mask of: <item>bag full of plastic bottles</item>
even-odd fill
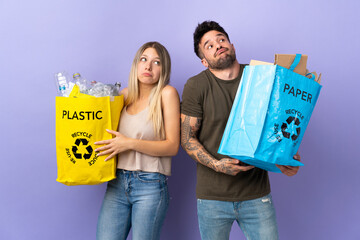
[[[105,131],[108,129],[117,130],[121,111],[123,107],[124,101],[123,96],[118,96],[120,86],[100,83],[89,83],[79,74],[75,74],[72,79],[64,72],[55,74],[60,96],[56,96],[56,142],[57,164],[58,168],[57,175],[57,181],[66,185],[87,185],[100,184],[111,180],[116,177],[116,159],[113,158],[105,162],[106,156],[98,156],[94,150],[96,149],[95,142],[106,139],[111,139],[112,135]]]

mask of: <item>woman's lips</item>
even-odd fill
[[[149,77],[153,76],[149,73],[143,73],[143,76]]]

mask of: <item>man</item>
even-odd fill
[[[203,240],[228,240],[233,222],[235,219],[248,239],[278,239],[276,217],[270,193],[270,185],[267,171],[244,164],[239,161],[217,153],[227,121],[245,65],[239,64],[236,58],[234,45],[230,43],[229,36],[218,23],[211,21],[206,21],[198,25],[194,33],[194,49],[201,62],[207,69],[189,79],[185,85],[183,92],[181,115],[181,144],[184,149],[197,163],[197,185],[196,189],[198,213],[198,218],[201,236]],[[279,166],[282,172],[289,176],[295,175],[299,168],[297,167]],[[300,160],[300,156],[295,154],[294,158]]]

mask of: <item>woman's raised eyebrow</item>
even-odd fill
[[[140,56],[143,57],[147,57],[147,58],[149,57],[145,54],[144,54]],[[156,57],[153,59],[157,59],[160,60],[160,57]]]

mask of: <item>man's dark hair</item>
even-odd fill
[[[201,51],[199,50],[199,46],[201,39],[203,36],[205,34],[210,31],[214,30],[222,33],[226,35],[227,39],[230,41],[228,34],[225,31],[217,22],[213,21],[204,21],[203,23],[199,24],[198,25],[193,35],[194,41],[194,50],[197,56],[201,59],[203,58]]]

